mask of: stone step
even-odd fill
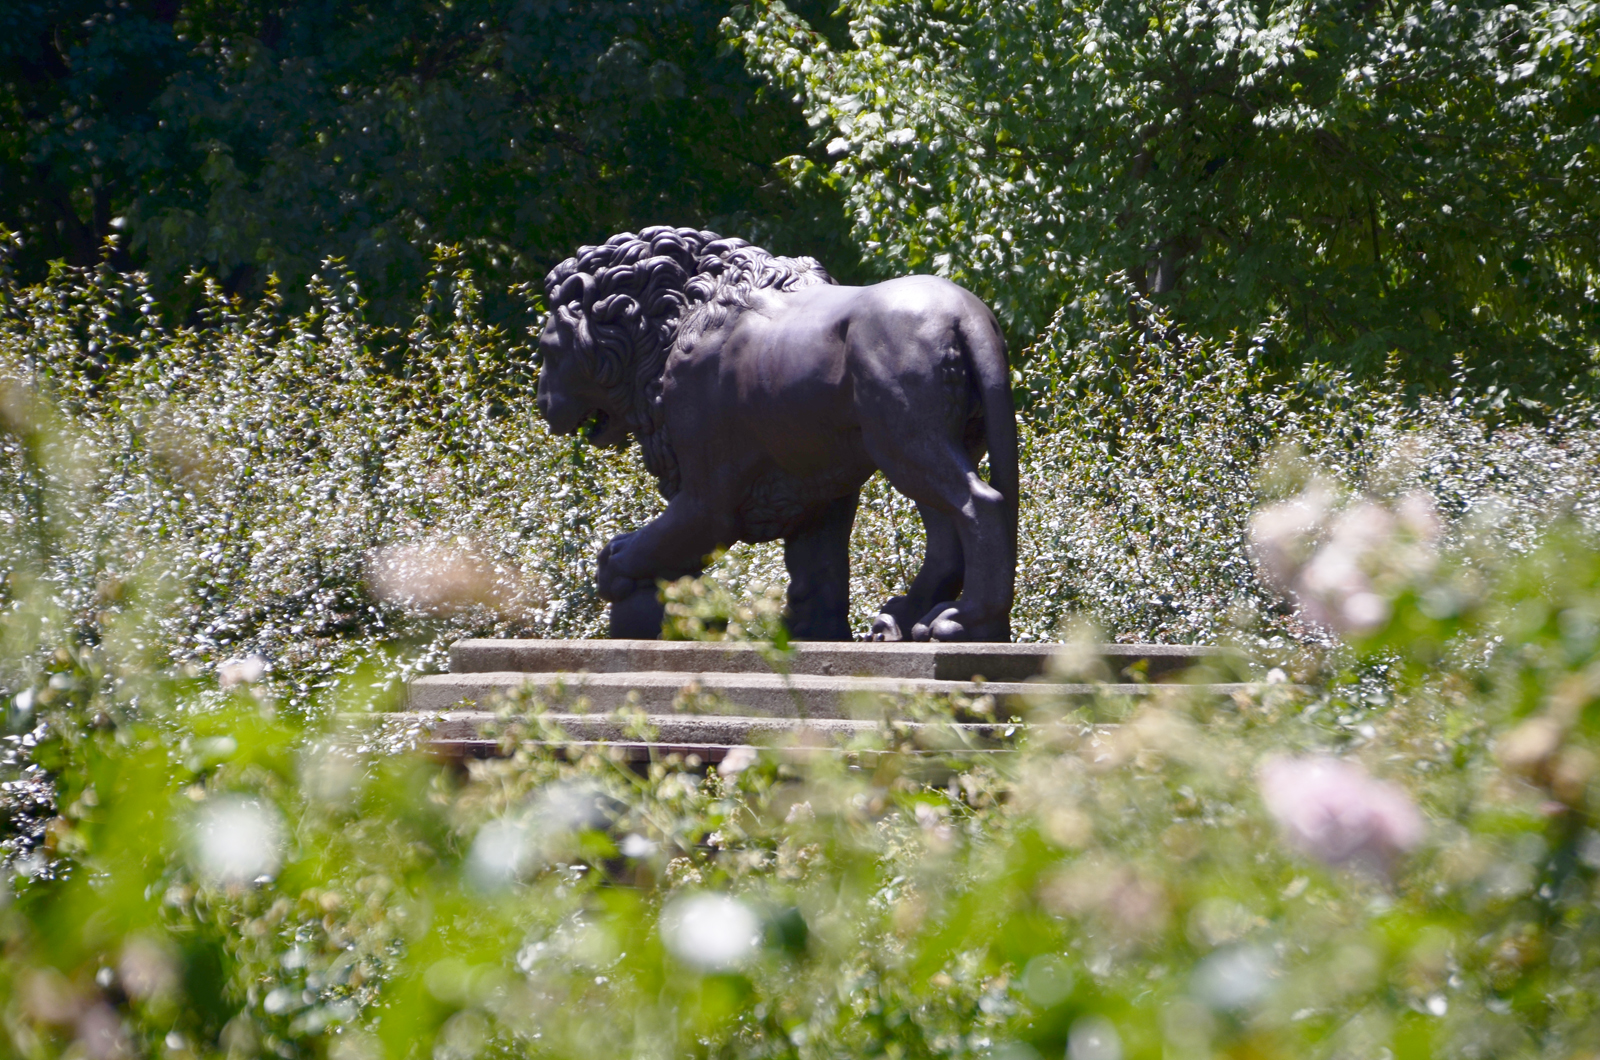
[[[603,746],[619,750],[625,759],[636,760],[667,754],[694,755],[707,764],[720,761],[735,747],[778,746],[787,753],[842,749],[852,737],[878,731],[878,722],[853,719],[796,719],[726,715],[649,715],[643,720],[653,731],[653,740],[640,740],[637,730],[612,716],[547,712],[540,720],[558,732],[536,742],[576,749]],[[441,713],[391,713],[380,717],[391,733],[410,732],[447,757],[487,757],[501,752],[498,736],[503,720],[492,712],[466,710]],[[985,752],[1001,751],[1021,726],[997,722],[928,724],[903,722],[896,727],[911,737],[916,749],[925,753],[956,751]],[[369,727],[374,717],[350,715],[349,722],[359,728]]]
[[[735,713],[769,718],[846,719],[865,713],[876,713],[874,700],[884,696],[941,695],[992,696],[997,717],[1021,714],[1030,703],[1049,698],[1087,698],[1099,694],[1150,695],[1165,686],[1142,683],[1049,683],[1042,681],[979,682],[912,678],[797,675],[749,672],[698,672],[550,673],[515,671],[453,673],[420,677],[411,682],[406,709],[414,712],[441,713],[457,709],[462,703],[487,701],[492,696],[530,689],[540,694],[548,707],[579,713],[607,713],[631,703],[651,714],[702,714]],[[1197,686],[1224,695],[1251,685],[1220,683]]]
[[[662,744],[694,744],[720,746],[764,744],[797,736],[833,741],[879,730],[878,721],[838,718],[805,720],[759,716],[650,714],[643,719]],[[545,725],[556,727],[573,740],[608,741],[636,739],[625,722],[612,715],[548,713],[539,716]],[[417,724],[425,724],[435,740],[483,740],[500,721],[493,712],[465,710],[433,715],[412,715]],[[1002,739],[1018,728],[1017,724],[999,722],[926,724],[906,721],[900,725],[909,731],[934,730],[945,731],[975,739]]]
[[[457,642],[450,650],[451,673],[579,673],[772,674],[775,668],[787,667],[791,674],[827,677],[867,677],[944,681],[1020,682],[1047,674],[1064,646],[1056,644],[1015,644],[796,642],[791,653],[777,654],[767,647],[746,642],[470,639]],[[1213,647],[1113,643],[1094,646],[1093,653],[1104,668],[1097,676],[1109,681],[1171,678],[1200,663],[1223,660],[1225,654]]]

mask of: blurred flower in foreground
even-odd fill
[[[133,1055],[121,1020],[114,1009],[104,1002],[99,1002],[90,1007],[78,1018],[76,1026],[77,1042],[91,1060],[116,1060]]]
[[[1069,1030],[1067,1054],[1068,1060],[1121,1060],[1123,1054],[1120,1036],[1111,1021],[1101,1016],[1087,1016],[1076,1021]]]
[[[662,911],[661,930],[664,943],[673,956],[687,965],[706,972],[730,971],[738,967],[754,953],[760,943],[762,931],[760,919],[751,907],[739,899],[726,895],[699,893],[676,899]]]
[[[261,681],[265,676],[269,668],[267,660],[259,655],[251,655],[231,658],[220,663],[217,668],[218,681],[222,688],[229,688],[241,685],[252,685]]]
[[[1261,999],[1267,993],[1272,975],[1272,963],[1269,951],[1257,946],[1243,945],[1223,948],[1206,957],[1194,971],[1190,987],[1197,998],[1213,1009],[1232,1010],[1244,1008]]]
[[[1063,957],[1055,954],[1044,954],[1031,958],[1024,968],[1017,986],[1030,1001],[1043,1008],[1049,1008],[1059,1004],[1071,995],[1075,980],[1071,967]]]
[[[202,875],[212,881],[227,884],[243,884],[275,873],[280,865],[284,829],[276,810],[252,799],[238,796],[222,796],[203,806],[200,810],[194,833],[194,850],[196,865]]]
[[[1422,816],[1405,791],[1397,785],[1373,778],[1356,763],[1323,756],[1273,757],[1263,764],[1259,772],[1259,787],[1265,806],[1281,827],[1288,842],[1297,849],[1330,865],[1359,864],[1385,874],[1396,857],[1421,843],[1425,826]]]
[[[726,776],[735,774],[748,768],[759,760],[759,754],[754,747],[746,745],[732,747],[717,767],[719,774]]]
[[[117,970],[123,989],[130,997],[146,1000],[175,994],[181,984],[176,962],[166,946],[148,937],[134,936],[125,943]]]
[[[1372,501],[1363,501],[1334,511],[1332,491],[1315,482],[1298,496],[1257,512],[1251,522],[1251,540],[1266,581],[1279,591],[1294,596],[1310,620],[1335,632],[1371,633],[1389,620],[1390,608],[1384,591],[1433,569],[1439,526],[1432,499],[1424,493],[1409,493],[1394,510]]]
[[[341,748],[330,746],[312,746],[303,754],[300,772],[303,791],[312,799],[331,807],[345,807],[361,788],[365,780],[363,764],[358,758]]]
[[[531,874],[549,861],[552,850],[576,832],[606,830],[623,810],[620,804],[597,785],[579,782],[550,784],[536,793],[524,810],[490,821],[481,827],[467,856],[466,871],[475,884],[487,890],[505,886]]]
[[[499,818],[488,822],[481,827],[470,849],[465,866],[468,877],[479,887],[490,889],[508,885],[530,871],[536,862],[535,849],[526,822],[513,818]]]
[[[659,848],[657,844],[645,836],[635,833],[630,833],[624,837],[618,845],[619,852],[625,857],[636,859],[646,858],[655,854]]]
[[[367,577],[375,596],[384,602],[440,615],[450,614],[478,605],[499,609],[508,607],[524,590],[518,574],[491,563],[468,539],[459,537],[451,541],[442,540],[389,546],[375,551],[368,560]]]
[[[115,1060],[132,1055],[126,1033],[116,1012],[103,1001],[93,1000],[75,988],[54,968],[32,972],[21,984],[20,998],[23,1009],[31,1019],[42,1023],[73,1026],[77,1040],[68,1055],[86,1056],[90,1060]]]

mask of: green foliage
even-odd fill
[[[219,691],[211,682],[117,665],[117,643],[78,647],[55,663],[30,749],[57,777],[59,802],[41,843],[17,858],[0,921],[2,1034],[12,1055],[571,1056],[653,1054],[733,1057],[873,1055],[1126,1057],[1347,1055],[1568,1057],[1594,1039],[1599,944],[1594,817],[1600,552],[1583,536],[1556,532],[1526,555],[1448,550],[1387,588],[1390,619],[1350,644],[1351,665],[1391,667],[1378,686],[1339,663],[1222,699],[1181,689],[1141,702],[1105,697],[1085,709],[1042,701],[1011,754],[928,754],[940,733],[887,720],[842,756],[768,749],[742,765],[702,772],[674,757],[637,772],[599,753],[565,761],[549,751],[542,703],[506,702],[501,737],[511,757],[452,767],[377,740],[359,716],[373,701],[358,682],[321,692],[324,723],[304,724],[262,684]],[[1328,866],[1294,843],[1258,779],[1274,754],[1333,753],[1388,777],[1427,814],[1426,835],[1383,864]],[[28,593],[0,619],[8,636],[49,598]],[[1447,587],[1453,609],[1422,604]]]
[[[777,1],[741,6],[728,25],[755,70],[802,99],[817,142],[832,159],[820,173],[810,157],[789,160],[795,179],[836,183],[849,200],[856,237],[885,273],[933,271],[969,286],[994,303],[1014,339],[1029,342],[1059,307],[1123,270],[1189,329],[1218,338],[1279,316],[1283,345],[1270,351],[1279,370],[1316,359],[1376,377],[1397,353],[1402,380],[1445,386],[1459,357],[1486,371],[1489,381],[1553,393],[1592,374],[1600,329],[1595,294],[1600,142],[1595,67],[1600,18],[1593,3],[1370,4],[1365,2],[1043,3],[852,0],[808,21]]]
[[[1021,435],[1023,478],[1017,629],[1046,640],[1080,614],[1094,616],[1108,633],[1180,641],[1212,640],[1233,628],[1300,639],[1316,635],[1285,610],[1278,591],[1260,579],[1249,539],[1250,514],[1314,471],[1343,489],[1393,499],[1422,490],[1434,499],[1455,535],[1521,551],[1554,519],[1567,515],[1600,529],[1600,485],[1594,476],[1600,438],[1594,406],[1576,402],[1536,423],[1506,413],[1507,390],[1490,386],[1478,392],[1464,376],[1446,396],[1408,399],[1398,385],[1361,386],[1342,373],[1309,373],[1290,384],[1275,382],[1267,350],[1278,340],[1279,322],[1223,342],[1194,336],[1175,325],[1165,310],[1116,280],[1083,295],[1077,320],[1055,320],[1013,379],[1031,409]]]
[[[1600,435],[1590,403],[1545,407],[1508,385],[1562,383],[1586,367],[1594,341],[1592,8],[1077,8],[857,4],[824,42],[776,4],[739,14],[747,57],[799,94],[838,162],[793,164],[803,186],[840,185],[883,266],[945,270],[995,299],[1016,335],[1038,336],[1014,376],[1025,406],[1018,635],[1049,640],[1086,621],[1119,638],[1234,639],[1269,675],[1226,698],[1177,687],[1144,697],[1037,703],[1005,753],[974,753],[948,719],[994,711],[989,700],[884,702],[844,755],[774,746],[712,767],[670,756],[636,770],[606,753],[553,754],[560,697],[499,703],[500,760],[442,763],[377,715],[460,635],[595,636],[603,626],[591,566],[600,544],[659,510],[635,457],[548,436],[533,414],[531,352],[484,299],[578,242],[660,207],[709,218],[756,203],[759,162],[795,131],[707,54],[710,9],[448,5],[423,8],[7,7],[0,53],[0,182],[31,225],[28,254],[61,237],[79,265],[0,264],[0,1052],[21,1057],[782,1056],[1116,1060],[1180,1056],[1574,1057],[1600,1044]],[[664,587],[674,636],[769,636],[768,662],[784,668],[780,552],[730,549],[703,579]],[[854,625],[910,579],[922,545],[911,505],[874,479],[854,532]],[[147,255],[167,284],[193,260],[305,273],[307,290],[196,280],[186,328],[166,319],[124,254]],[[318,262],[330,236],[378,285],[376,311],[345,262]],[[98,265],[99,238],[120,213],[133,227]],[[1317,368],[1283,379],[1302,352],[1370,375]],[[428,239],[460,230],[466,248],[419,256]]]
[[[312,309],[290,315],[269,299],[248,312],[208,285],[202,329],[171,328],[140,281],[107,268],[61,270],[49,285],[0,284],[0,378],[5,384],[0,553],[10,586],[36,582],[53,587],[60,633],[94,642],[129,609],[142,617],[150,663],[211,667],[253,654],[269,661],[293,703],[372,661],[394,682],[443,665],[447,644],[467,635],[599,636],[605,612],[592,587],[594,558],[605,541],[655,515],[660,504],[636,457],[550,436],[534,413],[531,351],[480,317],[476,277],[443,251],[410,327],[403,331],[368,323],[360,290],[345,267],[330,263],[311,290]],[[1351,489],[1392,497],[1425,488],[1458,530],[1516,550],[1561,513],[1600,523],[1594,410],[1578,404],[1540,426],[1501,422],[1502,391],[1474,396],[1469,389],[1415,406],[1336,376],[1288,387],[1270,383],[1258,353],[1271,334],[1224,343],[1183,335],[1148,301],[1134,304],[1151,326],[1130,324],[1129,290],[1115,284],[1083,299],[1083,320],[1051,329],[1016,380],[1035,410],[1023,424],[1020,591],[1012,622],[1020,637],[1046,641],[1087,617],[1115,636],[1195,642],[1237,630],[1302,639],[1307,633],[1255,571],[1247,535],[1250,513],[1286,489],[1259,473],[1286,446]],[[728,627],[774,637],[784,571],[779,546],[736,546],[713,566],[711,582],[677,589],[681,636]],[[853,541],[853,627],[864,630],[881,601],[903,590],[921,562],[921,528],[912,505],[878,478],[865,489]],[[13,684],[42,665],[20,648],[0,663]],[[1073,346],[1078,328],[1097,337]]]
[[[401,669],[441,664],[445,645],[466,630],[533,635],[596,635],[603,616],[592,587],[593,560],[604,540],[654,514],[653,490],[632,463],[547,436],[532,410],[531,352],[477,317],[478,293],[470,272],[438,272],[413,326],[402,332],[365,323],[360,295],[346,269],[335,264],[312,285],[313,309],[287,317],[270,300],[247,314],[211,287],[203,330],[171,329],[157,318],[144,288],[108,268],[62,272],[54,285],[0,291],[0,375],[10,412],[4,450],[4,509],[15,516],[2,546],[10,579],[53,585],[65,625],[91,640],[130,603],[124,586],[157,572],[142,612],[160,625],[152,640],[170,660],[212,664],[234,655],[258,654],[286,669],[305,693],[374,654],[402,644],[422,650]],[[4,666],[29,665],[16,654]]]
[[[522,313],[521,301],[502,298],[507,283],[537,278],[580,245],[649,223],[719,225],[790,251],[815,250],[843,270],[855,259],[842,242],[835,203],[794,193],[769,178],[771,161],[804,148],[805,129],[790,101],[767,96],[722,47],[716,27],[726,7],[692,0],[663,4],[489,0],[363,4],[103,2],[99,0],[15,0],[0,13],[0,222],[25,235],[21,268],[38,279],[51,259],[93,266],[105,236],[122,233],[117,266],[146,268],[169,305],[183,297],[182,276],[203,267],[234,293],[258,294],[273,273],[296,301],[325,255],[340,254],[361,274],[379,318],[398,324],[427,270],[430,243],[457,242],[487,285],[495,320]]]
[[[735,594],[722,580],[687,577],[661,587],[667,613],[663,625],[663,638],[678,640],[729,640],[770,642],[784,648],[788,639],[783,620],[784,597],[782,584],[749,585],[744,594]]]
[[[1017,379],[1035,409],[1024,433],[1023,562],[1017,629],[1042,638],[1089,617],[1117,636],[1237,639],[1280,672],[1230,698],[1188,692],[1038,705],[1007,753],[973,753],[945,720],[992,703],[888,702],[846,756],[773,748],[715,768],[664,758],[639,772],[600,752],[567,760],[549,749],[561,700],[507,699],[496,723],[505,759],[441,764],[382,718],[404,677],[441,664],[444,644],[469,634],[594,635],[603,615],[590,584],[598,545],[657,510],[636,458],[550,437],[534,418],[528,350],[481,318],[475,276],[443,250],[408,329],[370,324],[348,270],[326,264],[302,314],[203,290],[205,328],[172,328],[136,277],[63,266],[45,285],[0,281],[0,705],[4,705],[0,1027],[6,1053],[31,1057],[545,1055],[1153,1057],[1171,1055],[1567,1056],[1596,1039],[1596,908],[1600,579],[1593,409],[1507,422],[1502,390],[1411,403],[1338,377],[1275,386],[1260,362],[1273,330],[1224,342],[1189,336],[1117,282],[1080,300],[1080,319],[1051,328]],[[666,588],[678,635],[772,634],[771,665],[783,668],[777,548],[732,549],[704,580]],[[1282,753],[1335,755],[1395,782],[1349,858],[1309,840],[1295,801],[1262,786]],[[877,480],[866,490],[855,540],[857,625],[911,573],[919,548],[910,506]],[[1428,821],[1418,842],[1403,827],[1413,799]],[[1297,606],[1323,609],[1333,626],[1309,627]],[[626,730],[648,739],[646,719],[624,712]]]

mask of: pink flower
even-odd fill
[[[1272,757],[1261,766],[1258,777],[1261,797],[1291,846],[1330,865],[1360,864],[1385,874],[1397,856],[1414,848],[1422,840],[1425,824],[1421,814],[1402,787],[1371,777],[1359,764],[1326,756]]]
[[[419,543],[395,544],[378,549],[368,557],[367,579],[375,596],[385,602],[438,615],[456,614],[477,606],[506,610],[525,590],[518,573],[491,561],[477,545],[463,536],[452,540],[437,538]]]
[[[1333,510],[1331,491],[1315,483],[1298,497],[1257,511],[1251,522],[1252,545],[1266,584],[1296,599],[1309,621],[1334,632],[1367,635],[1381,629],[1390,618],[1390,598],[1400,585],[1415,583],[1432,571],[1440,526],[1431,496],[1415,492],[1401,499],[1394,509],[1366,500]]]

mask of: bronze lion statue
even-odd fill
[[[538,409],[553,431],[613,447],[635,437],[668,505],[660,517],[607,543],[598,557],[597,592],[609,602],[612,637],[657,638],[664,618],[657,582],[700,573],[713,551],[735,543],[782,539],[788,575],[788,628],[798,640],[848,640],[849,541],[860,489],[876,469],[916,504],[927,531],[925,561],[905,594],[884,602],[868,635],[872,640],[1008,640],[1015,572],[1018,483],[1015,421],[1003,338],[991,311],[975,295],[943,279],[916,275],[865,287],[839,286],[814,259],[778,257],[740,240],[686,228],[652,227],[582,249],[546,277],[548,316],[539,339]],[[992,470],[986,482],[977,469],[986,449]]]

